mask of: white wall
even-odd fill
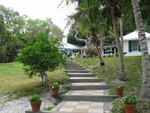
[[[149,55],[150,53],[150,39],[147,40],[148,49]]]
[[[124,41],[123,44],[123,52],[126,52],[125,56],[137,56],[141,55],[141,52],[139,51],[135,51],[129,52],[129,44],[128,46],[129,42],[128,41]],[[150,54],[150,39],[148,39],[147,42],[149,54]]]
[[[129,48],[128,41],[124,41],[123,44],[123,52],[127,52],[128,53],[129,52]]]

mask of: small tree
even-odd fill
[[[26,46],[22,49],[20,54],[17,58],[18,61],[24,64],[25,68],[24,67],[25,72],[27,72],[30,78],[34,75],[40,75],[42,78],[42,83],[43,81],[43,76],[45,75],[46,71],[52,71],[56,69],[60,64],[65,64],[65,60],[66,61],[62,54],[59,52],[58,47],[58,40],[57,38],[53,38],[55,39],[49,41],[49,34],[48,36],[49,31],[48,29],[46,33],[42,33],[37,37],[37,41],[35,42],[33,41],[29,41]]]

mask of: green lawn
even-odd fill
[[[34,93],[38,93],[39,94],[48,88],[47,83],[43,83],[45,84],[43,85],[39,82],[39,78],[38,77],[34,77],[31,79],[27,77],[29,76],[25,74],[23,69],[23,65],[19,63],[15,62],[11,63],[0,63],[0,94],[16,94],[16,98],[19,98],[24,96],[28,96]],[[97,58],[92,58],[78,59],[77,63],[89,69],[94,73],[100,78],[105,78],[105,82],[108,83],[114,83],[114,79],[115,81],[119,76],[119,62],[118,57],[110,57],[108,58],[104,58],[105,64],[107,64],[103,67],[102,68],[99,64],[99,59]],[[126,95],[133,94],[139,96],[141,87],[142,79],[142,72],[141,59],[140,55],[135,57],[124,57],[125,65],[125,71],[127,80],[125,83],[124,97]],[[58,81],[62,82],[63,81],[64,83],[64,79],[67,79],[66,74],[63,69],[57,69],[56,71],[52,72],[48,72],[49,80],[48,82]],[[113,112],[111,113],[124,113],[123,105],[120,100],[122,98],[117,98],[113,103]],[[150,104],[146,103],[138,103],[136,109],[136,113],[146,113],[145,111],[146,109],[150,109]],[[109,90],[110,94],[115,94],[115,88],[113,88]]]
[[[16,99],[24,96],[28,96],[34,93],[38,93],[39,94],[47,88],[48,88],[47,83],[50,82],[50,83],[54,81],[58,81],[62,82],[64,80],[62,79],[67,79],[66,74],[64,71],[64,69],[59,69],[53,72],[48,72],[49,80],[49,81],[43,84],[43,86],[41,82],[39,82],[39,78],[36,76],[35,75],[32,79],[27,76],[29,75],[26,75],[23,69],[23,65],[21,63],[14,62],[10,63],[0,63],[0,94],[14,94]]]

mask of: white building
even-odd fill
[[[75,55],[77,52],[77,54],[81,54],[82,55],[83,54],[82,50],[88,49],[87,48],[86,44],[85,46],[79,46],[68,43],[67,42],[67,37],[63,37],[62,40],[61,44],[62,42],[62,46],[59,48],[67,49],[71,49]]]
[[[78,50],[87,49],[87,46],[79,46],[68,43],[67,42],[67,38],[65,36],[63,39],[62,37],[62,42],[63,46],[62,47],[66,49],[70,49],[69,48],[72,50]]]
[[[139,42],[138,37],[138,33],[139,32],[135,31],[133,32],[132,32],[124,36],[123,37],[123,52],[126,52],[125,56],[137,56],[141,55]],[[148,47],[148,51],[150,55],[150,34],[146,32],[145,31],[146,37]]]

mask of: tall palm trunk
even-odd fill
[[[113,6],[111,6],[111,13],[113,24],[113,28],[115,36],[115,38],[117,45],[119,57],[120,69],[120,78],[118,79],[123,80],[125,80],[126,79],[125,74],[124,68],[125,68],[124,64],[123,53],[122,47],[119,39],[119,31],[117,23],[117,18],[115,14],[115,10]]]
[[[149,57],[147,43],[145,33],[143,25],[143,20],[141,14],[139,3],[138,1],[140,0],[132,0],[132,4],[134,12],[134,14],[136,25],[138,31],[139,39],[140,47],[142,55],[142,62],[143,76],[142,89],[141,87],[140,99],[141,101],[145,101],[150,102],[150,59]]]

